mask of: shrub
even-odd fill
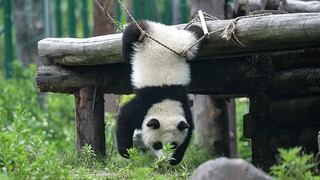
[[[276,179],[283,180],[293,180],[291,179],[300,180],[320,180],[320,176],[316,175],[314,175],[312,171],[316,168],[316,163],[312,154],[305,154],[301,155],[302,153],[302,149],[301,147],[297,147],[287,150],[283,149],[279,149],[280,157],[278,164],[271,167],[271,173]]]
[[[72,139],[73,135],[69,129],[74,127],[68,126],[71,122],[72,112],[68,105],[72,103],[69,98],[48,96],[47,102],[45,107],[39,106],[40,98],[39,94],[36,89],[34,83],[35,66],[31,65],[29,68],[23,69],[19,64],[14,63],[14,74],[12,79],[4,79],[0,76],[0,88],[3,93],[0,93],[0,176],[16,179],[70,179],[70,167],[67,166],[63,167],[61,162],[57,158],[58,149],[62,148],[66,148],[65,145],[72,145],[73,143],[68,143],[68,139]]]

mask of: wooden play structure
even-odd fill
[[[190,93],[199,94],[208,94],[229,97],[248,97],[250,101],[250,112],[244,116],[245,136],[252,139],[252,151],[254,164],[265,169],[271,166],[275,161],[275,156],[279,147],[303,146],[306,151],[318,153],[317,136],[320,126],[320,13],[303,13],[299,14],[258,15],[241,18],[236,21],[226,20],[206,21],[209,31],[226,28],[233,22],[235,26],[234,35],[241,43],[226,40],[221,37],[221,31],[211,34],[200,51],[199,57],[191,61],[192,81],[190,87]],[[105,154],[104,119],[104,93],[127,94],[132,92],[130,81],[130,65],[121,60],[121,41],[122,33],[82,39],[68,38],[49,38],[38,41],[39,58],[43,65],[39,67],[36,78],[36,82],[41,92],[69,93],[75,95],[77,139],[78,150],[86,144],[91,144],[96,153]]]

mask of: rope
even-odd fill
[[[241,16],[234,19],[231,19],[230,23],[225,27],[220,28],[214,31],[210,31],[207,35],[211,35],[215,33],[220,32],[222,31],[221,36],[221,37],[227,41],[231,41],[238,46],[243,47],[247,47],[247,45],[240,41],[236,34],[236,23],[241,19],[271,15],[272,13],[266,13],[262,14],[257,14],[245,16]],[[141,27],[131,14],[129,11],[122,2],[121,0],[118,0],[118,2],[122,8],[130,18],[141,33],[140,37],[138,39],[139,42],[143,41],[146,38],[148,38],[178,55],[184,57],[186,57],[187,52],[189,51],[195,46],[200,43],[203,39],[207,38],[205,34],[193,43],[190,47],[185,50],[181,52],[177,52],[172,48],[166,45],[158,40],[154,38],[150,35],[144,30]],[[107,2],[103,8],[100,3],[96,0],[95,1],[96,3],[100,9],[106,16],[108,18],[114,23],[121,32],[123,32],[123,28],[117,23],[107,11],[107,7],[106,9],[108,3]],[[193,24],[197,22],[200,22],[199,14],[198,14],[188,23],[187,23],[183,29],[187,29],[188,28]],[[206,20],[214,21],[219,19],[205,12],[203,12],[204,18]]]
[[[95,2],[98,7],[101,11],[102,12],[104,13],[106,17],[112,21],[112,23],[116,25],[118,30],[122,32],[123,32],[123,29],[120,24],[117,23],[112,17],[107,10],[107,7],[106,9],[108,2],[107,0],[107,2],[104,6],[104,7],[96,0],[95,1]]]

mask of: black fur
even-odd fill
[[[152,127],[154,129],[159,129],[160,127],[160,125],[159,120],[155,119],[151,119],[146,125],[149,127]]]
[[[197,39],[201,38],[204,34],[202,28],[198,26],[194,25],[192,25],[186,29],[192,32],[196,35]]]
[[[117,141],[118,150],[121,156],[128,158],[128,154],[127,150],[133,146],[133,141],[132,137],[135,129],[141,129],[142,124],[145,116],[152,105],[160,102],[166,99],[174,100],[180,102],[184,111],[186,120],[190,126],[188,130],[187,136],[185,140],[181,145],[177,147],[173,155],[174,160],[169,161],[171,165],[175,165],[181,162],[188,145],[190,141],[193,129],[193,124],[192,117],[187,94],[187,87],[180,85],[173,85],[167,86],[161,86],[147,87],[139,89],[135,89],[134,91],[136,95],[134,99],[122,107],[119,116],[117,120],[117,127],[116,131]],[[125,30],[123,34],[122,47],[122,56],[127,62],[131,62],[131,57],[134,52],[134,44],[137,43],[141,33],[135,25],[132,22]],[[200,38],[203,34],[201,28],[197,26],[192,26],[188,28],[188,29],[196,34],[197,38]],[[139,24],[147,33],[148,29],[148,23],[144,21],[140,21]]]
[[[134,43],[138,41],[141,34],[140,30],[137,27],[134,23],[130,23],[125,29],[123,33],[122,44],[122,57],[123,57],[125,61],[130,62],[132,53],[133,53],[134,49]],[[143,30],[148,31],[148,24],[144,21],[139,21],[138,23]]]

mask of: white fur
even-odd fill
[[[152,106],[147,113],[142,125],[142,139],[145,145],[150,148],[154,150],[151,146],[156,142],[160,142],[164,145],[169,143],[176,142],[179,146],[183,143],[187,135],[188,129],[181,131],[177,129],[178,123],[181,121],[187,122],[184,116],[184,112],[181,103],[177,101],[166,99]],[[152,118],[158,119],[160,123],[160,129],[152,129],[146,125]],[[160,155],[162,153],[155,151],[155,153]]]
[[[186,61],[186,59],[190,59],[194,57],[198,49],[197,45],[188,52],[186,58],[180,56],[171,51],[148,38],[145,38],[143,42],[135,44],[135,52],[132,58],[132,68],[133,72],[131,77],[133,85],[137,88],[141,88],[149,86],[178,85],[188,85],[190,82],[190,70],[189,65]],[[189,48],[196,40],[196,36],[192,32],[185,30],[178,30],[177,28],[153,22],[148,22],[148,28],[147,32],[154,38],[178,52],[181,52]]]

